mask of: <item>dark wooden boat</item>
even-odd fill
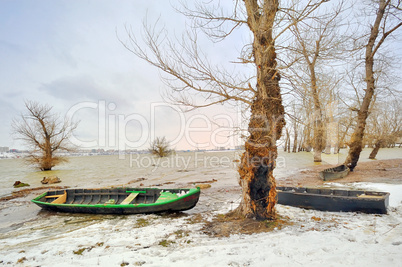
[[[278,204],[288,205],[302,208],[319,210],[324,211],[333,211],[373,213],[382,214],[386,214],[389,203],[389,193],[385,192],[364,191],[358,190],[325,189],[298,187],[277,187]]]
[[[200,188],[184,189],[168,189],[146,188],[124,188],[90,189],[73,189],[49,191],[44,193],[31,201],[44,209],[61,212],[82,213],[111,214],[127,214],[148,213],[171,212],[175,212],[188,210],[194,207],[199,200],[200,192]]]
[[[335,167],[326,169],[320,172],[320,178],[325,181],[333,180],[342,178],[348,175],[350,171],[350,170],[345,164]]]

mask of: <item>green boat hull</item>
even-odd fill
[[[148,213],[175,212],[188,210],[195,207],[199,199],[200,193],[200,188],[184,189],[168,189],[146,188],[133,188],[124,187],[120,188],[100,189],[73,189],[49,191],[44,193],[31,201],[44,209],[58,212],[81,213],[104,214],[131,214]]]

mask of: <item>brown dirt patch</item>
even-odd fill
[[[186,184],[192,184],[199,183],[197,184],[206,183],[208,184],[213,183],[219,181],[215,179],[211,179],[213,180],[200,181],[194,182],[189,182]]]
[[[367,162],[359,162],[354,171],[349,173],[349,175],[341,179],[330,181],[329,182],[343,183],[364,182],[387,183],[402,184],[402,159],[393,159],[391,160],[374,160]],[[319,172],[327,168],[334,167],[331,165],[319,165],[321,166],[316,166],[306,169],[304,169],[295,174],[291,175],[285,179],[277,181],[278,186],[318,186],[323,185],[328,182],[322,181],[319,176]]]
[[[281,217],[271,221],[269,220],[259,221],[254,219],[238,217],[230,213],[228,214],[220,214],[214,217],[212,221],[205,221],[202,229],[200,230],[204,233],[210,236],[217,237],[227,237],[234,234],[253,234],[257,233],[270,232],[276,229],[281,229],[287,226],[292,224],[288,218],[283,218]]]
[[[211,185],[209,184],[196,184],[195,187],[199,187],[201,189],[206,189],[211,188]]]

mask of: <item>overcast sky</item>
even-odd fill
[[[139,37],[143,20],[147,15],[149,22],[159,20],[171,34],[181,34],[186,20],[174,10],[172,4],[177,6],[178,1],[159,1],[153,0],[141,1],[79,0],[75,1],[47,0],[1,0],[0,6],[0,145],[12,148],[24,148],[20,142],[12,139],[10,126],[12,120],[24,111],[24,100],[32,100],[53,106],[53,111],[62,114],[72,114],[73,120],[81,120],[75,136],[75,142],[81,142],[82,147],[118,148],[147,147],[152,136],[166,136],[171,141],[178,141],[173,145],[178,149],[209,148],[234,145],[223,137],[229,133],[217,133],[213,143],[205,134],[209,126],[202,116],[213,116],[217,114],[217,109],[204,110],[193,112],[192,116],[198,116],[189,122],[189,114],[184,117],[174,108],[162,104],[161,92],[165,86],[161,81],[157,70],[136,57],[123,47],[117,35],[123,40],[127,37],[125,26],[130,26]],[[220,106],[218,113],[236,117],[236,112]],[[202,127],[199,137],[197,131],[187,132],[182,128],[185,123],[191,127]],[[224,61],[229,52],[225,52],[220,55]],[[238,53],[238,47],[233,46],[234,53]],[[155,114],[154,119],[150,119],[150,114]]]
[[[71,141],[85,148],[126,149],[134,148],[141,149],[147,148],[154,137],[165,136],[176,149],[231,147],[239,144],[239,138],[227,129],[217,126],[245,126],[238,110],[222,106],[207,107],[190,113],[182,114],[177,107],[164,104],[161,95],[167,88],[161,81],[159,71],[129,52],[118,39],[127,40],[126,27],[130,27],[140,41],[143,22],[146,17],[150,25],[159,20],[159,25],[167,30],[169,37],[180,38],[187,20],[172,7],[181,5],[178,0],[149,0],[145,1],[137,0],[0,0],[0,146],[6,146],[11,148],[24,149],[24,145],[11,136],[11,121],[25,111],[24,101],[31,100],[53,106],[53,111],[62,115],[70,115],[74,121],[81,121]],[[236,60],[243,45],[250,42],[250,33],[246,28],[242,28],[229,36],[227,43],[206,43],[203,39],[199,39],[203,51],[213,62],[225,65]],[[400,55],[400,44],[397,43],[394,52]],[[229,9],[232,5],[232,1],[222,1]]]

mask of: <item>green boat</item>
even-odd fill
[[[180,189],[135,188],[122,187],[122,188],[84,189],[72,189],[47,191],[31,201],[44,209],[58,212],[81,213],[110,214],[129,214],[148,213],[175,212],[188,210],[195,207],[199,199],[200,193],[200,188]]]

